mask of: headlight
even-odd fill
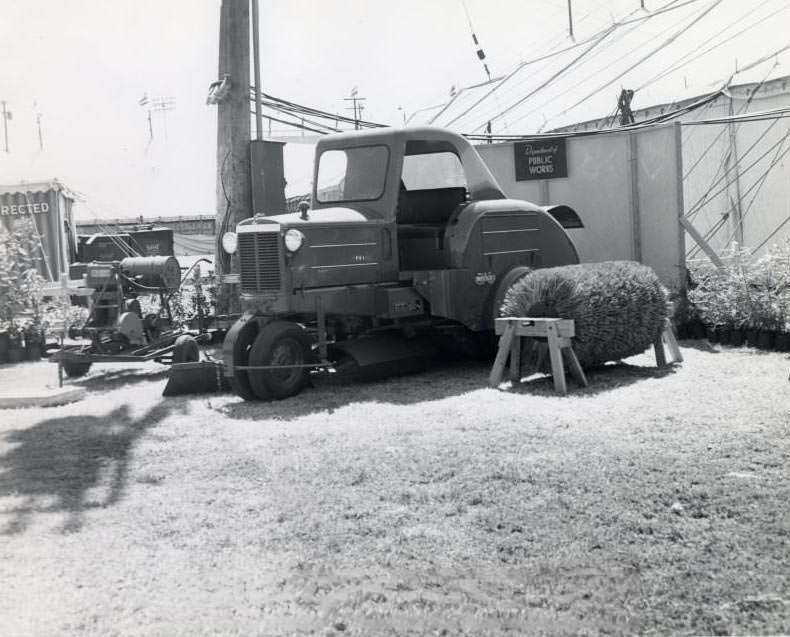
[[[296,252],[302,246],[304,239],[304,234],[297,229],[288,229],[284,236],[284,242],[287,249],[291,252]]]
[[[221,243],[223,248],[228,254],[232,254],[236,252],[238,243],[237,236],[235,232],[227,232],[223,234]]]

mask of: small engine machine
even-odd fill
[[[156,340],[172,324],[172,317],[166,295],[180,287],[180,270],[177,258],[170,256],[156,257],[131,257],[115,262],[95,262],[87,265],[85,280],[87,287],[94,289],[89,319],[81,329],[71,331],[69,336],[75,338],[80,336],[91,339],[99,350],[113,353],[117,353],[131,346],[140,346]],[[159,314],[151,313],[143,316],[138,298],[139,293],[156,294],[160,297],[161,310]]]
[[[181,287],[181,274],[178,260],[172,256],[127,257],[119,261],[93,262],[85,265],[85,286],[93,290],[90,298],[88,319],[82,327],[71,326],[68,335],[71,339],[88,338],[91,343],[64,346],[51,360],[61,361],[66,375],[73,377],[85,375],[93,362],[127,362],[153,360],[164,363],[198,361],[199,355],[198,341],[179,326],[174,326],[169,300],[171,295]],[[143,314],[139,299],[139,295],[159,296],[159,312]]]

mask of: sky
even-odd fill
[[[0,150],[0,184],[57,178],[81,195],[76,210],[79,218],[209,214],[215,212],[216,108],[205,104],[208,85],[216,79],[220,0],[0,0],[0,96],[14,116],[8,123],[9,153]],[[452,87],[468,86],[487,79],[470,36],[469,15],[494,77],[512,70],[519,62],[572,43],[568,34],[567,0],[309,0],[260,0],[261,63],[264,92],[342,115],[353,86],[365,100],[365,119],[398,125],[418,109],[447,101]],[[572,0],[576,41],[592,35],[604,24],[638,9],[639,0]],[[287,194],[300,194],[309,189],[312,145],[291,143],[286,146]],[[702,88],[735,66],[734,53],[728,50],[684,78],[685,84]],[[724,0],[711,19],[712,29],[748,5],[783,8],[788,0]],[[786,21],[779,16],[750,33],[746,45],[784,37]],[[170,99],[173,110],[152,112],[153,140],[149,137],[148,110],[138,103],[143,96]],[[645,0],[647,10],[659,8],[670,0]],[[39,144],[37,117],[39,113],[43,148]],[[743,59],[753,53],[744,45]]]

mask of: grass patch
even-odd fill
[[[250,405],[231,395],[161,400],[165,379],[150,375],[121,386],[114,374],[106,388],[97,374],[84,402],[45,410],[20,410],[0,423],[0,614],[8,634],[219,633],[244,634],[522,634],[527,633],[772,634],[789,632],[787,560],[789,522],[787,358],[719,348],[713,354],[684,346],[685,364],[668,374],[656,374],[648,353],[591,374],[591,388],[557,397],[544,382],[502,391],[486,388],[487,365],[457,366],[376,384],[312,388],[293,400]]]

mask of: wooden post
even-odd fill
[[[230,75],[231,87],[226,97],[218,103],[216,210],[217,232],[215,270],[221,282],[228,273],[238,273],[238,255],[226,255],[221,246],[221,235],[224,229],[232,232],[238,222],[252,215],[250,164],[249,150],[250,138],[250,61],[249,41],[250,19],[249,0],[222,0],[220,19],[220,33],[218,75],[219,80]],[[217,313],[222,314],[239,312],[238,286],[234,284],[223,288],[226,293],[219,295]]]
[[[567,394],[567,387],[564,367],[556,325],[550,323],[547,327],[547,336],[549,348],[549,353],[551,361],[552,373],[555,391],[563,394]]]
[[[719,269],[723,268],[724,264],[713,248],[711,247],[702,235],[685,216],[680,216],[680,225],[687,231],[709,258],[714,265]]]
[[[683,357],[675,337],[670,319],[666,319],[661,334],[654,343],[654,349],[657,367],[663,367],[667,365],[667,361],[664,346],[668,347],[671,359],[669,363],[676,363],[683,362]]]
[[[521,378],[521,338],[514,338],[511,345],[510,358],[510,372],[509,376],[511,381],[514,383],[519,382]]]
[[[501,381],[507,360],[513,340],[520,340],[515,338],[515,330],[516,326],[515,322],[509,322],[506,326],[504,332],[500,337],[499,346],[493,366],[489,376],[489,384],[493,387],[497,387]]]
[[[637,135],[631,131],[628,135],[629,152],[628,155],[629,162],[630,198],[632,223],[632,254],[635,261],[641,262],[642,258],[641,223],[639,195],[638,168],[638,154]]]

